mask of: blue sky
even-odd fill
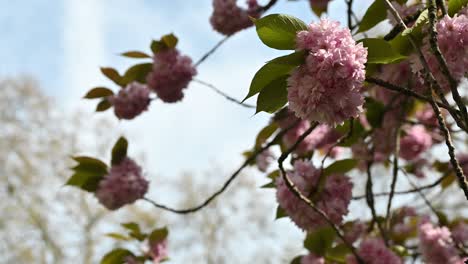
[[[91,114],[95,103],[79,99],[92,86],[105,85],[117,89],[99,73],[99,66],[112,66],[122,71],[136,61],[117,56],[119,52],[130,50],[147,50],[151,39],[173,31],[179,38],[179,50],[196,60],[223,37],[211,29],[208,19],[211,12],[211,1],[161,0],[43,0],[11,1],[1,0],[7,8],[0,9],[0,30],[7,33],[2,35],[0,76],[10,76],[24,73],[30,74],[39,80],[45,93],[55,98],[60,107],[69,110],[79,108]],[[239,154],[250,147],[258,130],[268,122],[268,114],[253,115],[253,111],[229,103],[206,88],[193,83],[187,90],[183,102],[176,104],[154,103],[148,112],[131,122],[119,122],[116,129],[120,129],[129,137],[134,151],[146,153],[150,174],[176,174],[182,171],[202,170],[212,167],[214,162],[228,169],[237,166],[243,157]],[[197,78],[210,82],[235,97],[242,98],[247,92],[250,81],[256,70],[266,61],[284,53],[270,49],[261,44],[252,28],[234,36],[211,57],[199,67]],[[294,15],[308,22],[317,19],[310,11],[307,1],[280,1],[269,13],[280,12]],[[333,1],[329,11],[344,22],[344,1]],[[369,1],[355,1],[356,10],[364,10]]]

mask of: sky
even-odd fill
[[[92,115],[96,103],[79,99],[91,88],[102,84],[116,90],[115,86],[100,74],[99,66],[111,66],[121,71],[138,62],[118,56],[120,52],[131,50],[149,51],[149,42],[173,31],[179,38],[179,50],[196,61],[223,37],[212,30],[208,20],[212,9],[210,0],[197,1],[175,0],[45,0],[11,1],[1,0],[7,8],[0,9],[0,29],[3,33],[0,52],[0,77],[28,74],[38,79],[44,92],[53,97],[58,105],[66,111],[74,111],[78,109]],[[241,153],[252,146],[256,133],[269,121],[269,114],[254,114],[253,109],[245,109],[229,102],[199,84],[192,83],[186,91],[184,101],[175,104],[153,103],[148,111],[131,122],[123,121],[117,123],[115,129],[119,129],[130,141],[131,152],[145,153],[149,166],[148,171],[153,174],[171,175],[186,171],[201,171],[212,167],[214,163],[229,169],[239,165],[242,160]],[[252,28],[241,32],[230,39],[212,56],[198,68],[197,78],[211,83],[232,96],[240,99],[245,96],[254,73],[267,61],[285,53],[273,50],[263,45]],[[296,16],[307,22],[318,19],[310,11],[307,1],[280,1],[269,13],[284,13]],[[332,1],[329,12],[344,23],[344,1]],[[369,1],[356,1],[355,10],[364,10]],[[115,119],[110,113],[95,115],[106,115]]]

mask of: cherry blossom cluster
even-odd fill
[[[119,163],[112,166],[109,172],[99,183],[98,188],[95,193],[100,203],[110,210],[115,210],[127,204],[130,204],[143,197],[146,193],[148,189],[149,183],[143,176],[141,167],[129,158],[125,158]]]
[[[310,24],[308,30],[298,32],[296,40],[297,49],[308,51],[305,64],[294,70],[288,80],[288,99],[290,109],[294,111],[297,116],[304,120],[315,121],[332,126],[339,124],[351,117],[358,117],[364,100],[361,92],[362,84],[365,78],[365,64],[367,60],[367,49],[353,39],[349,29],[340,27],[339,23],[322,18],[319,22]]]
[[[323,210],[334,223],[339,224],[342,222],[343,218],[348,212],[348,206],[350,202],[352,193],[351,192],[353,184],[347,176],[340,174],[327,175],[323,190],[317,190],[321,172],[321,170],[316,168],[311,162],[298,160],[294,164],[294,170],[287,172],[289,178],[305,196],[309,196],[316,192],[314,202],[319,209]],[[278,177],[276,181],[277,190],[276,194],[277,200],[280,206],[288,215],[295,224],[302,229],[309,232],[327,224],[325,220],[309,206],[294,195],[287,186],[282,177]]]
[[[182,55],[180,53],[176,48],[170,48],[159,52],[154,55],[153,70],[147,77],[147,82],[149,86],[157,95],[161,100],[167,103],[174,103],[182,100],[184,95],[183,91],[187,86],[197,72],[195,68],[192,64],[192,60],[188,56]]]
[[[110,97],[109,100],[114,107],[114,112],[117,118],[122,119],[132,119],[141,114],[142,112],[147,110],[149,105],[151,101],[150,96],[150,91],[147,85],[136,82],[132,82],[125,87],[120,90],[117,95]]]
[[[237,0],[213,0],[213,12],[210,18],[210,22],[213,28],[218,32],[224,35],[228,36],[246,28],[251,27],[253,23],[250,17],[257,18],[260,16],[259,10],[260,6],[258,5],[257,0],[247,0],[248,9],[241,8],[236,4]]]

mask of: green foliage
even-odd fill
[[[301,264],[301,260],[303,256],[301,255],[302,256],[298,256],[293,259],[290,263],[291,264]]]
[[[370,97],[366,97],[364,107],[366,110],[366,118],[369,123],[372,127],[377,128],[381,127],[385,112],[385,105],[381,102],[374,99]]]
[[[109,100],[108,100],[105,98],[101,100],[96,107],[96,112],[102,112],[107,110],[112,107],[112,105]]]
[[[175,48],[178,42],[178,39],[173,33],[165,35],[159,40],[153,40],[150,47],[153,53],[155,54],[166,49]]]
[[[148,238],[150,243],[157,243],[162,241],[167,238],[167,237],[169,233],[168,229],[165,226],[164,228],[156,229],[152,231]]]
[[[99,182],[106,174],[108,169],[106,164],[99,160],[91,157],[82,156],[74,157],[73,158],[78,164],[72,168],[71,168],[74,172],[70,179],[66,183],[66,185],[73,186],[77,187],[83,190],[90,192],[94,192],[97,188]]]
[[[112,238],[116,240],[127,241],[132,239],[124,235],[117,233],[107,233],[106,236]]]
[[[255,149],[259,149],[262,147],[263,143],[265,143],[267,139],[271,137],[278,129],[278,125],[275,123],[271,123],[262,129],[257,135],[255,143]]]
[[[402,55],[393,49],[392,45],[388,42],[382,39],[374,38],[367,38],[360,40],[366,48],[367,47],[368,51],[367,64],[386,64],[398,62],[407,57]]]
[[[278,79],[282,77],[288,76],[290,72],[298,66],[303,63],[305,54],[304,52],[294,52],[294,53],[284,56],[276,58],[266,63],[255,75],[252,80],[248,94],[243,101],[259,93],[267,86],[271,83]]]
[[[288,15],[276,14],[272,14],[254,21],[256,27],[257,33],[262,42],[266,45],[272,48],[282,50],[295,50],[295,44],[296,34],[298,31],[307,30],[307,25],[302,21],[294,17]]]
[[[151,58],[151,56],[143,52],[139,51],[129,51],[127,52],[121,53],[121,57],[122,56],[130,58],[134,58],[138,59],[143,58]]]
[[[278,219],[283,218],[288,216],[286,212],[285,213],[284,209],[279,206],[278,205],[276,212],[275,220],[276,219]]]
[[[423,26],[427,24],[429,20],[429,14],[427,9],[425,9],[419,16],[415,22],[412,27],[406,29],[402,32],[402,36],[406,36],[410,34],[416,35],[421,33]]]
[[[123,264],[125,263],[125,259],[130,256],[134,256],[134,254],[130,251],[126,249],[121,248],[117,248],[106,254],[102,259],[100,263],[103,264]]]
[[[287,76],[283,76],[276,79],[263,88],[259,95],[257,99],[256,109],[256,113],[263,111],[270,113],[273,113],[282,108],[287,102]]]
[[[113,95],[114,94],[113,91],[105,87],[96,87],[94,88],[87,92],[87,94],[83,97],[87,99],[92,99],[101,98]]]
[[[119,164],[127,155],[128,142],[125,137],[120,137],[113,147],[112,149],[111,164],[114,165]]]
[[[140,83],[146,83],[146,77],[152,70],[152,63],[141,63],[143,64],[138,64],[134,65],[127,70],[121,79],[121,84],[124,86],[134,81],[136,81]]]
[[[147,238],[147,234],[141,232],[141,230],[138,224],[133,222],[128,222],[130,223],[124,223],[120,225],[129,231],[129,236],[136,239],[140,241],[142,241]]]
[[[339,146],[345,147],[349,147],[356,143],[363,135],[366,132],[365,129],[357,119],[357,121],[353,120],[354,121],[347,120],[349,121],[344,122],[344,124],[337,127],[336,130],[341,133],[346,135],[349,131],[351,127],[351,121],[352,123],[352,127],[351,136],[347,138],[340,143]]]
[[[325,256],[327,252],[332,246],[336,233],[332,227],[326,226],[308,234],[304,242],[304,247],[313,253],[319,256]]]
[[[358,162],[357,160],[353,159],[342,159],[344,160],[339,160],[333,163],[323,170],[322,175],[326,176],[337,173],[342,174],[346,173],[353,169],[357,166]]]
[[[273,171],[267,175],[268,176],[266,177],[271,179],[271,182],[260,187],[263,188],[276,188],[276,183],[275,185],[276,179],[276,178],[280,177],[280,170],[276,170],[274,171]]]
[[[361,21],[358,31],[359,32],[363,32],[368,30],[372,28],[387,18],[387,8],[385,2],[385,0],[375,0],[367,10]]]
[[[449,16],[453,17],[457,12],[468,5],[468,0],[449,0],[448,3],[448,12]]]
[[[344,244],[340,244],[336,246],[329,249],[327,252],[326,258],[337,262],[340,263],[345,263],[346,257],[347,255],[351,254],[351,250]]]
[[[101,67],[100,69],[103,75],[104,75],[109,79],[111,80],[116,84],[120,86],[121,86],[121,78],[122,78],[116,69],[109,67]]]

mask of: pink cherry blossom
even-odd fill
[[[419,230],[419,235],[420,243],[419,245],[423,261],[428,264],[438,264],[442,263],[451,264],[463,264],[462,259],[458,256],[457,251],[452,240],[450,231],[445,227],[434,227],[429,221],[420,225]]]
[[[406,131],[407,134],[400,140],[400,156],[404,159],[409,160],[413,160],[417,158],[425,151],[431,147],[432,143],[432,138],[431,136],[422,125],[415,125]]]
[[[210,22],[214,29],[220,33],[227,36],[231,35],[239,31],[249,27],[253,25],[253,23],[249,17],[259,18],[260,14],[258,11],[260,7],[257,2],[257,0],[248,0],[247,2],[248,8],[246,9],[242,8],[237,5],[237,0],[213,0],[213,12],[210,18]]]
[[[322,18],[319,22],[310,24],[308,30],[298,32],[296,37],[297,49],[307,51],[306,63],[294,70],[288,80],[288,95],[289,107],[301,119],[320,122],[332,126],[339,124],[348,118],[358,116],[362,109],[363,97],[360,91],[365,77],[365,64],[367,60],[367,49],[363,47],[361,43],[357,44],[352,37],[349,29],[340,27],[339,23]]]
[[[181,55],[178,50],[173,48],[163,50],[155,54],[154,59],[152,72],[147,77],[147,82],[149,86],[157,95],[161,100],[168,103],[172,103],[180,101],[184,96],[183,91],[187,86],[197,72],[195,68],[192,64],[192,60],[187,56]]]
[[[319,209],[323,210],[332,221],[337,224],[341,223],[344,215],[348,214],[348,207],[352,195],[351,191],[353,185],[347,176],[340,174],[333,174],[327,176],[323,190],[317,196],[315,200],[315,204]],[[297,226],[306,231],[311,231],[326,224],[323,218],[318,214],[304,202],[297,198],[288,188],[282,177],[278,177],[276,181],[277,189],[277,200],[281,208],[283,208],[290,218]],[[320,174],[320,170],[314,167],[311,162],[301,161],[295,161],[293,170],[286,173],[291,180],[303,194],[307,196],[311,195],[317,186],[317,182]]]
[[[127,204],[131,204],[137,200],[143,198],[148,189],[149,182],[143,178],[141,167],[129,158],[124,158],[120,163],[112,166],[108,174],[100,181],[95,194],[101,204],[110,210],[115,210]]]
[[[168,248],[167,243],[168,245],[167,239],[163,239],[165,240],[154,242],[155,243],[150,243],[150,250],[149,254],[151,257],[154,264],[159,264],[160,262],[168,257]]]
[[[389,249],[388,249],[384,243],[381,239],[373,238],[367,238],[362,241],[359,247],[358,251],[358,255],[363,259],[364,263],[369,264],[401,264],[403,263],[400,257],[399,257]],[[348,255],[346,264],[356,264],[358,263],[353,255]]]
[[[132,119],[148,109],[148,105],[150,104],[150,91],[146,85],[141,84],[137,82],[132,82],[118,92],[118,94],[109,98],[110,101],[114,107],[114,112],[116,116],[120,119]]]
[[[266,172],[268,168],[274,160],[275,158],[272,152],[268,149],[264,150],[264,151],[257,155],[256,160],[256,164],[258,169],[262,172]]]

